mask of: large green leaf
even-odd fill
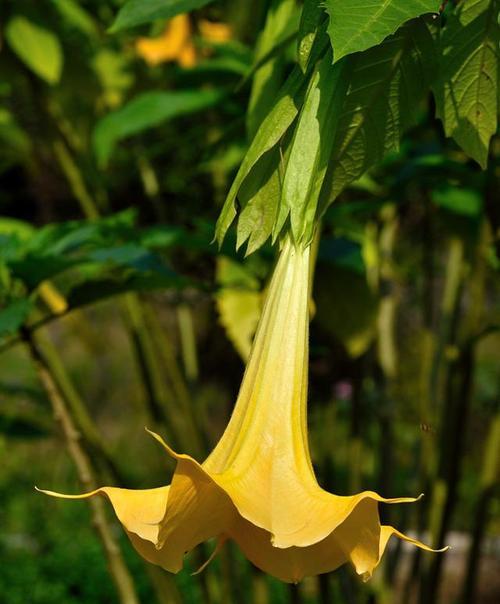
[[[324,6],[320,4],[317,0],[304,0],[304,5],[302,11],[299,27],[297,46],[297,52],[298,62],[305,73],[308,65],[311,52],[314,42],[318,34],[318,30],[321,23],[325,16]]]
[[[379,44],[388,36],[394,33],[405,22],[425,13],[437,12],[442,0],[387,0],[363,3],[358,0],[325,0],[324,4],[330,17],[330,22],[328,30],[334,51],[334,60],[337,61],[349,54],[365,50]]]
[[[148,92],[137,96],[123,107],[107,115],[98,122],[93,133],[93,146],[98,162],[102,166],[106,164],[110,157],[117,142],[127,137],[144,131],[160,124],[166,120],[197,112],[212,106],[221,101],[225,94],[219,90],[197,90],[163,91]]]
[[[273,106],[275,98],[282,84],[285,61],[282,53],[267,60],[253,75],[252,86],[247,114],[247,130],[249,137],[253,137],[258,128]],[[273,49],[279,46],[282,41],[287,39],[293,31],[296,31],[298,24],[298,13],[295,0],[274,0],[269,9],[264,27],[258,39],[255,55],[255,64],[266,58]]]
[[[305,90],[307,81],[299,67],[296,67],[286,81],[272,109],[264,120],[253,140],[247,153],[234,180],[217,223],[216,230],[216,238],[220,246],[227,231],[237,214],[235,201],[242,184],[259,160],[281,140],[297,116]]]
[[[214,0],[129,0],[120,10],[115,21],[111,27],[110,32],[115,32],[153,21],[157,19],[169,19],[179,14],[191,11],[203,7]]]
[[[322,184],[328,167],[338,121],[337,107],[344,97],[348,76],[344,69],[346,64],[339,68],[331,66],[331,50],[323,58],[313,76],[305,98],[294,134],[283,180],[280,208],[274,231],[275,237],[279,234],[289,214],[293,236],[296,241],[309,240],[312,236],[315,216]]]
[[[53,32],[29,20],[23,16],[14,16],[7,24],[5,30],[5,37],[11,49],[25,65],[41,78],[50,84],[56,84],[60,79],[63,63],[63,52],[58,38]]]
[[[496,0],[463,1],[447,15],[447,21],[440,40],[439,76],[434,86],[438,116],[442,120],[446,135],[454,138],[461,147],[485,169],[490,139],[497,129],[500,44],[500,29],[499,20],[500,2]]]
[[[321,204],[323,208],[335,198],[347,185],[361,177],[369,168],[381,160],[387,153],[398,150],[403,132],[416,123],[421,102],[428,92],[433,71],[434,40],[424,21],[417,20],[400,29],[398,33],[372,49],[346,58],[346,71],[349,75],[349,83],[346,94],[334,110],[339,119],[328,172],[322,194]],[[342,65],[342,61],[333,67],[339,69]]]

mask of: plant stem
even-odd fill
[[[65,439],[68,451],[75,465],[82,486],[85,491],[91,491],[96,489],[97,485],[90,461],[80,441],[81,437],[75,426],[75,422],[60,390],[41,351],[29,332],[25,330],[23,335],[39,378],[46,392],[52,407],[55,419],[59,424]],[[102,499],[96,497],[90,499],[88,503],[92,512],[93,523],[103,547],[111,577],[114,582],[121,604],[139,604],[132,578],[125,564],[120,550],[113,536],[107,521]]]
[[[157,353],[161,359],[172,391],[171,396],[182,413],[175,416],[179,418],[176,432],[182,437],[182,446],[184,451],[190,451],[200,459],[205,455],[206,447],[194,410],[193,402],[190,395],[189,390],[178,364],[172,342],[161,325],[157,315],[148,305],[144,304],[145,318]]]
[[[468,604],[475,601],[479,565],[481,554],[481,548],[490,516],[490,506],[498,487],[497,480],[498,470],[500,466],[500,413],[497,413],[490,427],[488,438],[485,446],[480,491],[476,507],[475,519],[472,534],[472,540],[468,555],[467,569],[464,581],[461,599],[462,604]]]
[[[89,220],[95,220],[99,218],[100,213],[96,203],[87,189],[79,169],[77,165],[66,146],[62,140],[56,140],[53,145],[54,153],[65,176],[75,198],[79,203],[84,214]]]
[[[181,344],[183,362],[186,376],[190,382],[195,382],[198,378],[199,371],[198,368],[198,363],[196,341],[192,316],[190,307],[186,304],[180,304],[177,308],[177,313]]]
[[[132,341],[138,364],[146,391],[146,396],[150,420],[160,423],[168,418],[168,406],[162,372],[159,366],[157,356],[146,324],[142,305],[135,294],[126,294],[124,298],[125,320],[128,326],[128,330]],[[173,435],[169,429],[168,437],[173,443]]]
[[[395,325],[397,313],[397,299],[395,288],[393,262],[393,254],[398,228],[398,218],[396,209],[394,205],[384,207],[381,213],[382,226],[379,238],[379,264],[378,287],[380,294],[379,310],[377,320],[377,355],[378,365],[381,371],[379,378],[381,382],[381,397],[379,409],[380,459],[378,487],[383,495],[387,495],[393,491],[392,476],[386,469],[393,466],[394,435],[393,431],[394,413],[394,405],[393,394],[394,382],[397,372],[397,351],[395,333]],[[396,567],[398,551],[388,552],[388,556],[382,561],[383,569],[379,574],[378,592],[380,602],[387,602]],[[383,510],[383,524],[391,524],[391,506],[386,506]]]
[[[123,480],[123,475],[118,468],[106,443],[102,438],[88,412],[85,404],[73,384],[55,347],[49,339],[39,334],[36,337],[32,335],[37,347],[43,355],[46,364],[68,406],[79,432],[81,432],[84,443],[88,443],[93,451],[97,453],[112,476]]]

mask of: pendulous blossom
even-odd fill
[[[325,492],[317,482],[309,454],[307,430],[308,342],[310,270],[310,249],[297,247],[288,239],[283,245],[272,279],[234,411],[225,432],[208,458],[201,464],[189,456],[175,453],[158,435],[152,434],[178,462],[171,485],[149,490],[133,490],[105,487],[84,495],[68,496],[44,491],[55,496],[81,498],[102,494],[109,498],[119,519],[135,547],[144,558],[172,572],[182,569],[184,554],[209,538],[216,538],[221,545],[226,539],[234,540],[249,560],[262,570],[286,582],[297,582],[305,576],[329,572],[350,561],[358,574],[367,580],[376,568],[391,536],[396,536],[431,552],[428,547],[391,527],[379,524],[378,503],[404,503],[417,501],[413,498],[386,499],[371,491],[365,491],[353,496],[341,496]]]

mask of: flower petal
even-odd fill
[[[287,506],[290,512],[293,508],[293,514],[276,510],[272,529],[273,535],[273,543],[276,547],[285,548],[295,545],[305,547],[312,545],[321,541],[347,521],[356,508],[364,501],[373,502],[376,509],[376,502],[387,503],[411,503],[416,501],[420,498],[384,498],[372,491],[365,491],[353,496],[340,496],[328,493],[319,487],[303,489],[293,506]]]
[[[334,570],[348,561],[342,550],[335,544],[327,544],[326,540],[314,546],[305,548],[293,547],[283,549],[274,547],[271,542],[269,532],[257,527],[251,523],[240,517],[231,535],[244,554],[252,563],[263,571],[285,582],[295,583],[301,580],[304,576],[317,574]]]
[[[85,499],[98,494],[105,494],[112,503],[116,515],[129,534],[134,534],[143,540],[156,544],[159,531],[159,524],[165,514],[169,491],[169,486],[145,490],[132,490],[113,487],[103,487],[92,492],[76,495],[68,495],[46,490],[36,489],[45,494],[63,499]]]

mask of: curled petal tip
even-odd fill
[[[207,560],[195,571],[190,576],[195,576],[201,573],[211,562],[219,553],[226,542],[228,537],[223,536],[218,539],[216,546],[211,554]]]
[[[168,454],[175,458],[178,458],[178,454],[171,448],[159,434],[153,431],[146,427],[145,428],[146,432],[149,434],[164,447]]]

